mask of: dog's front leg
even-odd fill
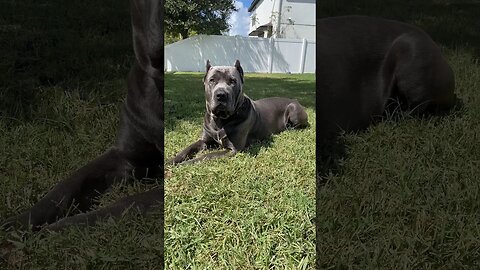
[[[182,165],[191,164],[196,162],[219,158],[227,156],[231,157],[235,155],[238,151],[237,149],[227,136],[225,130],[221,129],[218,133],[217,143],[218,142],[226,149],[219,151],[217,151],[205,154],[199,157],[192,159],[186,161],[181,163]]]
[[[166,165],[171,165],[181,163],[191,158],[200,151],[206,148],[206,143],[204,140],[200,139],[186,148],[174,157],[166,162]]]
[[[48,224],[52,223],[68,214],[70,210],[77,209],[81,211],[88,211],[95,203],[96,198],[105,192],[112,185],[128,176],[126,172],[131,169],[127,162],[116,149],[111,149],[101,156],[86,165],[75,172],[69,177],[55,185],[52,190],[30,208],[19,214],[8,219],[0,225],[6,229],[19,228],[27,229],[31,225],[34,231],[38,230],[44,224]]]
[[[123,198],[112,204],[94,211],[80,214],[62,219],[45,227],[47,230],[56,231],[61,230],[70,225],[83,226],[92,226],[100,220],[111,217],[112,218],[117,218],[123,215],[129,209],[136,211],[141,215],[145,215],[152,208],[158,206],[160,210],[160,213],[163,213],[163,203],[164,191],[163,186],[138,194]],[[160,222],[163,223],[163,215],[162,217]]]

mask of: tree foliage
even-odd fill
[[[200,0],[196,1],[190,0],[165,0],[165,28],[168,36],[181,36],[182,39],[187,39],[192,32],[200,34],[220,34],[230,28],[228,20],[232,12],[237,11],[233,0],[217,0],[213,1],[209,0]]]

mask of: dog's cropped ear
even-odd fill
[[[240,61],[237,59],[234,65],[236,69],[237,69],[239,73],[241,78],[241,81],[243,84],[244,80],[244,74],[243,69],[240,64]]]
[[[208,72],[209,71],[211,67],[210,60],[207,60],[206,65],[206,72]]]
[[[161,78],[163,81],[164,57],[164,50],[163,3],[165,1],[147,1],[131,0],[131,16],[134,53],[137,61],[142,70],[146,72],[153,78]]]
[[[211,67],[212,67],[210,63],[210,60],[207,60],[206,65],[206,72],[203,79],[203,82],[205,82],[206,76]]]

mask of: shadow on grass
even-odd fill
[[[269,148],[271,147],[274,141],[273,137],[269,137],[269,138],[259,141],[255,142],[248,147],[243,151],[253,157],[256,157],[260,151],[260,150],[264,149]]]
[[[319,188],[325,184],[323,180],[330,175],[341,175],[343,162],[348,158],[347,151],[348,144],[345,139],[345,132],[334,137],[326,139],[322,142],[318,142],[317,163],[317,183]],[[381,122],[386,122],[390,124],[394,124],[399,123],[408,119],[415,119],[428,121],[433,123],[433,126],[441,125],[444,118],[453,114],[458,117],[460,117],[465,114],[465,108],[462,100],[458,99],[455,106],[449,110],[432,113],[427,113],[419,115],[414,112],[401,110],[399,104],[396,109],[389,108],[385,111],[384,115],[372,122],[371,126],[372,126]],[[365,132],[368,132],[368,128],[365,130],[361,130],[357,132],[352,132],[349,134],[360,135]]]

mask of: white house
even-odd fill
[[[315,8],[316,0],[254,0],[248,10],[251,14],[251,20],[249,36],[284,38],[295,39],[305,39],[315,41]]]

